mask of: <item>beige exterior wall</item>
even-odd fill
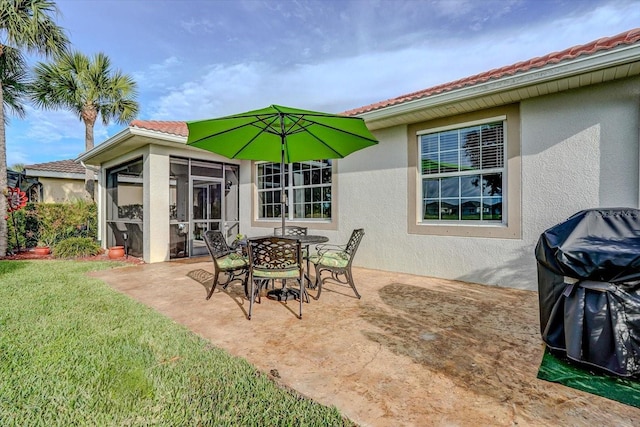
[[[169,256],[170,237],[169,230],[169,188],[170,156],[155,147],[150,146],[150,151],[143,157],[144,195],[144,244],[145,262],[158,262],[168,260]]]
[[[64,178],[64,179],[59,178],[39,177],[38,180],[42,184],[43,192],[42,202],[49,203],[66,203],[85,198],[84,181],[80,180]]]
[[[508,221],[518,225],[516,232],[495,233],[479,228],[471,233],[430,233],[428,227],[421,228],[416,215],[419,186],[415,180],[415,128],[431,125],[419,122],[374,130],[380,143],[336,161],[332,196],[337,208],[331,224],[305,223],[311,231],[329,237],[332,243],[345,244],[354,228],[364,228],[366,233],[353,264],[369,268],[534,290],[538,289],[534,249],[541,232],[583,209],[601,207],[639,207],[639,182],[640,76],[621,80],[510,103],[506,112],[508,130],[507,151],[507,187]],[[149,137],[149,144],[102,164],[104,169],[142,155],[144,160],[145,192],[144,198],[145,234],[144,260],[148,262],[168,260],[168,206],[169,200],[168,161],[169,155],[230,162],[218,156],[176,144],[163,144]],[[263,235],[272,225],[255,222],[254,204],[256,195],[252,162],[242,161],[240,165],[240,231],[251,236]],[[477,112],[443,119],[448,123],[497,113],[479,108]]]
[[[409,207],[412,188],[417,187],[410,179],[408,156],[408,126],[398,126],[374,131],[380,144],[355,153],[337,162],[340,175],[336,196],[340,199],[339,231],[322,233],[330,237],[333,243],[345,243],[353,229],[363,227],[366,233],[354,263],[364,267],[534,290],[538,288],[534,248],[541,233],[579,210],[598,207],[639,207],[639,146],[640,77],[531,99],[519,103],[519,151],[520,175],[507,183],[510,192],[516,190],[519,194],[521,230],[517,238],[423,234],[409,233],[407,222],[416,223],[415,214]],[[514,144],[513,136],[507,144]]]

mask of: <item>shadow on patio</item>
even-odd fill
[[[210,260],[198,259],[136,266],[93,273],[114,288],[159,311],[232,354],[246,359],[279,382],[321,403],[338,407],[343,414],[358,424],[370,426],[479,425],[602,425],[631,426],[640,418],[639,409],[535,378],[544,351],[539,331],[537,293],[533,292],[358,268],[354,268],[355,281],[363,298],[358,300],[349,288],[329,283],[323,289],[321,298],[303,306],[303,320],[297,320],[297,302],[282,303],[265,299],[255,306],[252,321],[245,320],[248,304],[240,283],[231,284],[225,291],[218,287],[209,301],[204,300],[212,280]]]

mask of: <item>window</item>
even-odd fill
[[[188,201],[189,195],[189,159],[170,158],[170,190],[169,213],[170,221],[184,223],[189,221],[189,205]]]
[[[184,158],[170,157],[169,196],[169,210],[170,236],[169,255],[170,259],[207,254],[203,236],[204,230],[225,230],[228,240],[240,233],[239,204],[239,165]]]
[[[517,239],[522,238],[521,229],[521,173],[520,108],[518,103],[450,116],[438,117],[428,121],[411,124],[407,127],[408,178],[407,187],[407,226],[409,234],[470,237]]]
[[[326,220],[331,220],[332,164],[331,160],[323,160],[294,163],[285,165],[285,173],[284,184],[288,205],[287,218],[291,220],[317,219]],[[258,219],[276,219],[281,218],[281,196],[282,192],[281,177],[281,163],[259,163],[257,167]]]
[[[129,255],[139,257],[143,255],[143,162],[141,158],[106,170],[106,220],[108,227],[106,238],[107,246],[113,246],[117,245],[126,246]]]
[[[447,128],[418,134],[422,189],[422,220],[427,221],[449,222],[502,223],[504,218],[503,213],[503,193],[505,174],[505,125],[504,118],[486,123],[480,123],[452,129]]]
[[[143,164],[142,159],[139,159],[107,170],[107,200],[106,219],[109,221],[117,221],[140,222],[143,220]]]

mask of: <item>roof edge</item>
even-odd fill
[[[92,149],[79,155],[74,161],[84,163],[90,162],[91,159],[111,149],[134,136],[148,137],[173,142],[182,143],[186,143],[187,137],[169,133],[151,130],[143,128],[129,126],[114,135]]]
[[[83,163],[83,164],[93,157],[94,157],[106,151],[116,145],[120,142],[132,136],[131,128],[127,127],[122,130],[102,143],[95,146],[90,150],[80,154],[75,160],[77,162]]]
[[[614,50],[600,51],[591,55],[578,57],[571,60],[548,64],[544,66],[482,82],[432,94],[419,98],[396,103],[383,107],[367,111],[357,112],[367,107],[347,111],[343,114],[358,116],[367,121],[374,121],[408,113],[423,109],[461,101],[468,98],[484,96],[569,77],[637,61],[640,57],[640,44],[620,46]]]
[[[24,173],[29,177],[47,178],[68,179],[72,179],[85,180],[85,174],[66,172],[45,171],[39,170],[32,170],[31,173],[27,167]]]

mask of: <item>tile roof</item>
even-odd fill
[[[187,126],[185,122],[177,121],[166,121],[144,120],[135,120],[130,123],[129,127],[133,127],[143,129],[186,137],[188,135],[188,131]]]
[[[488,71],[468,77],[383,101],[343,112],[344,115],[356,115],[404,103],[410,101],[428,97],[437,94],[478,84],[538,68],[577,58],[582,55],[591,55],[597,52],[609,50],[621,45],[630,45],[640,41],[640,28],[636,28],[611,37],[602,38],[583,45],[576,46],[557,52]]]
[[[86,170],[81,164],[70,159],[68,160],[55,161],[24,166],[25,169],[35,171],[42,171],[64,173],[85,174]]]

